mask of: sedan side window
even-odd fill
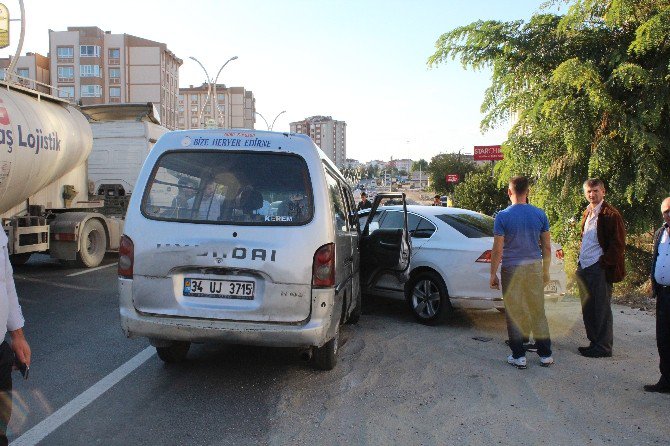
[[[420,220],[412,236],[416,238],[430,238],[436,229],[435,227],[431,222],[424,218],[420,218]]]

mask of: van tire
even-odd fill
[[[77,262],[80,266],[90,268],[98,266],[103,261],[107,246],[107,238],[105,230],[101,222],[95,219],[91,219],[86,221],[82,230],[81,235],[82,246],[77,256]]]
[[[419,322],[426,325],[434,325],[443,322],[452,310],[446,286],[441,276],[433,271],[423,271],[412,277],[405,288],[405,295],[407,303],[415,318]]]
[[[187,341],[174,341],[172,344],[166,347],[156,347],[157,353],[159,357],[163,362],[168,363],[177,363],[181,362],[185,359],[190,348],[191,343]]]
[[[337,363],[337,356],[339,349],[339,328],[334,338],[325,343],[322,347],[318,347],[314,348],[312,360],[315,367],[321,370],[332,370]]]
[[[347,324],[356,324],[359,322],[362,312],[362,294],[359,290],[355,299],[354,306],[350,315],[347,320]]]

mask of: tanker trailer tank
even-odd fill
[[[91,152],[93,143],[91,128],[86,118],[76,107],[61,99],[18,86],[0,82],[0,216],[9,240],[8,249],[14,265],[26,262],[32,253],[44,252],[62,260],[77,260],[83,266],[95,266],[101,262],[106,250],[118,246],[117,236],[123,222],[113,222],[103,214],[90,209],[86,161]]]

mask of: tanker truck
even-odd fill
[[[124,218],[107,216],[101,211],[104,205],[101,200],[89,200],[89,183],[87,173],[87,160],[92,150],[93,138],[89,122],[76,107],[61,99],[16,85],[0,82],[0,218],[9,239],[8,248],[10,259],[15,265],[25,263],[33,253],[47,253],[54,258],[76,262],[85,268],[99,265],[108,250],[117,250]]]

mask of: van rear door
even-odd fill
[[[320,232],[308,229],[315,226],[313,188],[307,163],[302,156],[285,152],[237,151],[204,149],[167,151],[157,160],[144,192],[140,210],[143,218],[129,220],[126,231],[135,245],[134,285],[134,308],[143,313],[216,320],[294,323],[308,320],[311,308],[312,257],[323,241]]]

